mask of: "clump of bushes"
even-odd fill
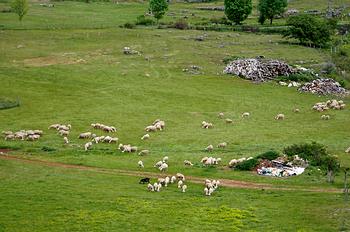
[[[148,26],[153,25],[155,24],[154,20],[150,18],[145,17],[144,15],[141,15],[137,17],[137,20],[135,24],[138,25]]]
[[[256,157],[258,159],[262,159],[273,160],[279,157],[280,155],[277,151],[271,150],[266,152],[265,152],[261,154]]]
[[[135,24],[131,23],[125,23],[122,27],[124,28],[131,29],[135,28]]]
[[[257,158],[254,158],[247,160],[237,164],[235,167],[235,169],[245,171],[253,170],[259,163],[259,160]]]
[[[186,23],[188,22],[182,19],[178,20],[176,23],[175,21],[174,28],[182,30],[188,29],[189,27],[188,23]]]
[[[298,72],[300,73],[295,73],[288,76],[281,76],[277,78],[277,80],[282,81],[287,81],[304,82],[308,82],[313,80],[317,78],[310,72]]]
[[[17,100],[13,100],[8,98],[2,97],[0,97],[0,110],[4,109],[8,109],[16,107],[19,107],[20,105],[20,103],[18,99]]]

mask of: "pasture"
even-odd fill
[[[141,171],[136,162],[143,160],[145,167],[142,171],[163,175],[153,165],[164,156],[169,156],[169,173],[180,172],[194,177],[238,180],[294,189],[286,191],[222,187],[211,197],[204,197],[202,184],[188,183],[188,193],[181,193],[174,185],[159,193],[147,193],[146,186],[138,184],[139,177],[127,176],[116,173],[98,173],[91,170],[74,170],[0,159],[0,231],[138,231],[155,230],[184,231],[214,230],[223,231],[263,231],[320,231],[349,230],[349,203],[344,201],[340,192],[343,185],[343,173],[337,174],[334,185],[327,183],[325,174],[313,168],[307,169],[303,175],[289,178],[270,178],[259,176],[254,172],[232,170],[226,166],[231,159],[257,155],[271,149],[279,151],[291,144],[315,141],[326,145],[330,153],[338,156],[343,166],[350,166],[350,155],[344,152],[349,145],[350,117],[349,98],[343,99],[348,106],[342,111],[329,110],[331,121],[320,120],[321,114],[310,109],[314,104],[334,97],[299,93],[296,89],[279,86],[274,82],[258,84],[222,73],[225,58],[231,56],[247,58],[261,55],[318,70],[330,59],[329,50],[310,48],[288,43],[279,34],[257,34],[241,32],[222,32],[191,30],[158,29],[154,26],[131,29],[119,28],[125,23],[135,21],[137,17],[147,11],[147,2],[93,2],[88,4],[80,2],[54,2],[55,8],[46,8],[33,1],[29,13],[20,24],[12,13],[0,13],[0,98],[20,99],[20,106],[0,111],[0,130],[42,129],[45,135],[37,141],[6,141],[0,138],[0,149],[9,149],[11,155],[25,159],[49,161],[114,170]],[[91,128],[90,124],[97,122],[116,126],[119,142],[150,150],[150,154],[142,157],[120,152],[116,144],[95,144],[87,153],[83,148],[85,142],[77,138],[80,133],[88,131],[101,135],[106,133]],[[195,8],[204,5],[222,5],[222,1],[203,4],[173,3],[168,12],[175,12],[176,17],[166,16],[163,22],[170,22],[183,15],[195,14],[187,20],[194,24],[215,17],[223,17],[223,12],[200,11]],[[222,164],[217,167],[203,167],[200,163],[201,158],[208,155],[203,149],[210,144],[216,145],[224,141],[228,143],[227,149],[214,149],[212,156],[222,158]],[[46,129],[53,123],[71,124],[70,144],[66,145],[56,131]],[[140,139],[145,133],[144,128],[158,118],[167,122],[165,131],[150,133],[151,138],[144,141]],[[291,2],[291,7],[299,9],[323,9],[327,6],[325,1],[312,2],[299,0]],[[122,49],[127,46],[139,51],[141,55],[124,55]],[[200,66],[200,74],[193,74],[182,71],[192,65]],[[216,116],[220,112],[225,112],[225,117],[233,119],[233,124],[227,124]],[[203,120],[214,123],[214,129],[205,130],[200,127]],[[273,120],[277,113],[284,113],[287,118],[282,121]],[[194,167],[184,167],[183,160],[192,160]],[[251,112],[251,117],[242,120],[242,112]],[[307,192],[308,189],[321,189],[325,192]],[[256,13],[247,22],[256,23]],[[8,5],[8,1],[1,1],[0,8]],[[205,36],[204,41],[196,41],[197,36]],[[301,113],[293,113],[293,108],[299,108]],[[339,193],[326,192],[337,188]],[[275,24],[283,24],[283,18]]]

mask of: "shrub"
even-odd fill
[[[253,170],[259,163],[259,160],[256,158],[252,158],[254,159],[247,160],[240,163],[235,166],[235,169],[245,171]]]
[[[27,0],[14,0],[11,5],[12,11],[16,13],[19,17],[19,21],[22,21],[22,19],[27,13],[29,8]]]
[[[259,0],[258,7],[259,13],[260,11],[259,19],[259,23],[264,24],[265,20],[268,19],[270,20],[270,24],[272,24],[272,22],[275,17],[284,13],[288,3],[287,4],[287,0]]]
[[[141,25],[148,26],[155,24],[155,23],[151,18],[147,18],[143,15],[141,15],[137,17],[137,20],[135,24],[137,25]]]
[[[154,16],[157,20],[157,21],[160,20],[168,9],[168,4],[166,0],[150,0],[149,4],[149,8],[151,12],[152,12]]]
[[[277,78],[277,80],[286,81],[304,82],[308,82],[313,80],[317,78],[311,73],[309,72],[301,72],[299,73],[295,73],[288,76],[282,76]]]
[[[20,103],[18,99],[15,101],[16,100],[7,99],[9,98],[0,97],[0,110],[13,108],[15,107],[19,107],[20,105]]]
[[[131,23],[125,23],[122,27],[124,28],[131,29],[135,28],[135,24]]]
[[[331,40],[331,36],[333,32],[333,28],[332,24],[329,24],[326,20],[309,15],[296,15],[298,16],[293,16],[287,19],[287,25],[291,27],[289,27],[284,34],[284,37],[289,38],[294,38],[299,40],[301,44],[306,45],[312,46],[326,47]]]
[[[256,157],[258,159],[262,159],[273,160],[279,157],[279,153],[277,151],[271,150],[266,152],[265,152],[261,154]]]
[[[247,20],[248,15],[251,14],[252,10],[252,1],[250,0],[225,0],[224,2],[225,10],[225,14],[228,19],[238,25],[239,24],[241,24],[246,18]]]
[[[181,19],[174,24],[174,28],[182,30],[188,29],[189,26],[188,25],[187,21]]]

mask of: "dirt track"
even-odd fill
[[[108,169],[96,167],[86,166],[80,165],[68,164],[57,162],[46,161],[40,160],[27,159],[19,157],[7,155],[0,155],[0,159],[7,160],[17,161],[19,162],[45,166],[50,167],[57,167],[61,168],[83,170],[97,172],[99,173],[114,174],[133,176],[147,177],[151,177],[155,178],[160,177],[165,175],[157,173],[148,172],[132,171],[116,169]],[[219,179],[222,186],[234,188],[274,190],[291,191],[321,192],[336,193],[341,193],[343,189],[329,188],[325,189],[317,188],[307,188],[299,186],[289,187],[284,186],[278,187],[274,186],[270,184],[250,182],[240,181],[228,179]],[[200,177],[186,176],[186,181],[194,183],[204,183],[205,179]],[[168,175],[172,175],[169,172]]]

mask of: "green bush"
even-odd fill
[[[257,158],[253,158],[249,160],[246,160],[240,163],[235,166],[235,169],[245,171],[253,170],[259,163],[259,160]]]
[[[279,157],[280,156],[279,152],[272,150],[265,152],[257,156],[256,159],[262,159],[273,160]]]
[[[131,23],[125,23],[122,27],[124,28],[131,29],[135,28],[135,24]]]
[[[296,16],[292,16],[287,19],[287,25],[290,26],[286,32],[284,33],[284,37],[298,39],[301,44],[311,46],[325,47],[329,45],[333,31],[334,27],[333,22],[329,22],[324,19],[309,15],[298,15]]]
[[[188,29],[189,27],[188,23],[186,23],[188,22],[182,19],[178,20],[176,23],[175,21],[174,28],[182,30]]]
[[[0,98],[0,110],[13,108],[15,107],[19,107],[20,105],[20,104],[19,100],[12,100],[7,98],[1,97]]]
[[[281,76],[276,79],[276,80],[285,81],[305,82],[308,82],[313,80],[317,78],[312,73],[308,72],[300,72],[302,73],[298,73],[292,74],[288,76]]]
[[[137,17],[137,20],[135,24],[137,25],[141,25],[148,26],[153,25],[155,24],[154,20],[150,19],[152,18],[147,18],[143,15],[141,15]]]
[[[224,0],[224,2],[225,10],[224,10],[226,17],[237,25],[241,24],[244,20],[246,20],[251,13],[252,11],[252,1],[250,0]]]

